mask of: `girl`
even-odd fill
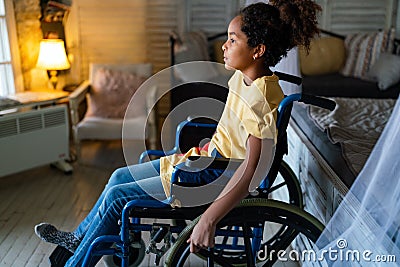
[[[308,48],[312,37],[318,32],[316,14],[321,8],[311,0],[273,0],[269,4],[257,3],[244,8],[230,23],[228,29],[228,39],[223,46],[225,67],[237,70],[229,82],[229,95],[220,121],[208,149],[207,155],[220,155],[224,157],[244,159],[216,200],[212,203],[202,216],[189,239],[191,252],[196,252],[202,248],[213,247],[216,224],[258,185],[261,180],[268,173],[275,149],[276,135],[275,122],[277,114],[276,110],[279,103],[284,97],[278,82],[279,78],[268,68],[274,66],[293,47],[302,45]],[[46,222],[35,226],[35,233],[45,241],[61,245],[74,253],[65,266],[80,266],[92,241],[98,236],[107,235],[115,235],[119,233],[118,221],[124,206],[128,201],[136,199],[164,199],[169,192],[169,179],[172,166],[184,160],[191,152],[183,157],[173,156],[133,166],[121,168],[114,172],[100,197],[91,211],[74,232],[62,232]],[[91,264],[95,265],[99,258],[95,258]]]
[[[224,189],[220,197],[212,203],[202,216],[189,238],[191,252],[196,252],[201,248],[213,247],[216,224],[258,185],[262,178],[266,176],[270,167],[266,162],[272,162],[276,136],[275,125],[277,107],[283,98],[283,94],[278,83],[278,77],[273,74],[269,68],[276,65],[280,60],[292,48],[298,45],[304,45],[308,50],[311,38],[318,33],[316,13],[321,10],[320,6],[309,0],[277,0],[269,2],[272,4],[257,3],[244,8],[230,23],[228,29],[228,39],[223,46],[225,67],[237,70],[229,82],[230,91],[224,112],[218,125],[217,135],[214,139],[218,149],[219,139],[218,134],[221,130],[221,124],[232,128],[231,134],[240,129],[240,125],[232,125],[228,113],[227,109],[240,109],[239,101],[232,100],[234,97],[233,90],[247,101],[245,105],[251,107],[255,120],[251,121],[243,115],[240,122],[245,128],[245,138],[239,141],[245,149],[240,156],[244,156],[244,161],[236,171]],[[254,100],[246,96],[249,90],[253,96],[260,96],[260,91],[263,98]],[[265,104],[265,99],[268,105],[264,106],[258,103]]]

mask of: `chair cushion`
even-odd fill
[[[128,119],[123,122],[123,119],[109,119],[94,117],[85,117],[77,126],[77,134],[81,140],[85,139],[100,140],[118,140],[122,138],[122,131],[123,125],[129,129],[128,131],[124,130],[124,139],[135,140],[143,140],[146,138],[147,130],[145,133],[144,128],[146,124],[146,116],[139,116],[139,117]],[[138,127],[141,125],[143,127]]]
[[[147,78],[128,72],[108,69],[106,68],[98,68],[94,74],[91,91],[88,97],[88,110],[85,117],[115,118],[122,119],[124,115],[131,98],[136,91],[145,80]],[[136,101],[135,106],[135,111],[138,115],[145,114],[145,100],[141,101]]]

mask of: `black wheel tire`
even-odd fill
[[[143,240],[141,238],[140,243],[140,248],[138,248],[130,247],[129,263],[128,267],[135,267],[140,265],[144,258],[145,254],[145,244]],[[104,258],[104,262],[107,267],[120,267],[121,265],[121,260],[118,256],[112,255],[107,255],[102,258]]]
[[[242,202],[240,206],[232,211],[218,226],[218,228],[225,226],[227,222],[241,225],[245,222],[252,224],[256,224],[261,221],[265,221],[278,223],[285,227],[285,231],[281,233],[284,237],[281,242],[274,242],[274,246],[270,251],[274,250],[278,251],[287,247],[296,236],[300,233],[306,236],[311,242],[315,242],[323,231],[324,226],[314,217],[298,207],[280,201],[263,199],[249,199]],[[185,228],[182,232],[167,256],[165,262],[165,266],[178,267],[183,266],[190,254],[186,241],[189,237],[198,220],[198,218]],[[226,263],[236,266],[246,266],[246,259],[242,258],[239,262],[236,254],[235,258],[229,258],[230,255],[218,255],[218,250],[214,254],[215,263],[222,266],[226,266]],[[276,260],[276,258],[272,258],[263,263],[264,266],[271,266]],[[196,255],[206,260],[207,252],[203,251]],[[246,216],[236,216],[244,214]]]

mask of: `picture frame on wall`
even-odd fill
[[[69,13],[71,5],[71,1],[67,0],[63,0],[53,1],[41,0],[41,27],[44,39],[62,39],[65,41],[64,25]]]

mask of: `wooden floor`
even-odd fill
[[[83,148],[83,160],[80,164],[73,163],[74,170],[72,175],[66,175],[60,171],[49,166],[40,167],[5,177],[0,177],[0,266],[14,266],[18,267],[25,266],[49,266],[48,257],[55,246],[41,241],[34,233],[33,226],[41,222],[47,222],[57,225],[60,229],[69,231],[74,229],[89,211],[103,188],[114,168],[125,165],[120,147],[118,142],[86,142]],[[147,255],[141,266],[154,266],[154,258]],[[296,263],[286,263],[275,264],[278,266],[297,266]],[[199,262],[193,261],[190,266],[199,266]],[[103,260],[96,266],[106,266]]]

